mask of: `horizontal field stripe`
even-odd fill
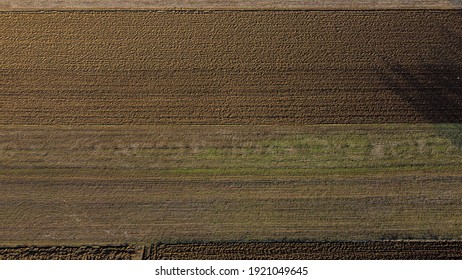
[[[22,246],[0,247],[0,259],[5,260],[43,259],[48,260],[78,260],[82,259],[101,260],[126,259],[162,260],[223,259],[248,259],[253,260],[257,259],[311,260],[335,259],[344,260],[358,259],[367,260],[458,260],[462,259],[462,241],[444,240],[433,240],[429,241],[415,240],[400,240],[398,241],[370,241],[350,242],[346,241],[328,242],[241,242],[193,243],[183,243],[169,244],[157,243],[132,246],[128,245],[119,245],[47,246]]]
[[[425,260],[438,260],[462,259],[462,241],[417,241],[401,240],[396,241],[340,242],[277,242],[261,243],[257,242],[239,243],[203,243],[181,244],[160,244],[155,247],[153,256],[157,259],[275,259],[273,260],[284,259],[316,260],[323,259],[332,260],[336,259],[343,260]]]
[[[166,242],[276,240],[315,240],[450,239],[460,239],[462,225],[461,128],[460,124],[402,124],[395,125],[241,126],[0,126],[0,213],[2,245],[134,244],[149,242]]]
[[[119,12],[54,12],[34,13],[10,12],[0,13],[0,38],[1,42],[0,71],[0,124],[69,124],[308,124],[331,123],[418,123],[462,122],[462,14],[458,11],[392,11],[230,12]]]
[[[230,9],[237,10],[282,9],[301,10],[324,9],[396,9],[451,9],[462,8],[462,2],[459,0],[384,0],[380,1],[366,0],[343,1],[341,0],[313,0],[309,1],[301,0],[254,0],[250,1],[242,0],[229,0],[225,1],[215,0],[133,0],[129,1],[115,0],[70,0],[66,1],[48,0],[44,1],[38,0],[2,0],[0,3],[0,9],[4,10],[31,9],[63,9],[67,10],[72,9],[78,10],[83,9],[160,9],[164,10],[181,9],[217,10]]]

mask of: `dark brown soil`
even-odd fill
[[[140,258],[140,247],[125,245],[119,246],[51,246],[47,247],[31,246],[6,247],[0,248],[0,260],[48,260],[52,259],[61,260],[124,260]]]
[[[43,13],[5,12],[0,14],[1,51],[7,55],[0,56],[0,89],[1,99],[0,124],[285,124],[427,122],[462,122],[462,16],[460,11],[422,11],[298,11],[198,12],[53,12]]]
[[[158,245],[155,257],[158,259],[325,259],[329,260],[338,259],[342,260],[353,259],[372,259],[376,260],[397,259],[401,260],[420,259],[442,259],[446,260],[451,259],[462,259],[462,241],[374,241],[370,242],[310,242],[306,243],[298,242],[254,243],[216,243],[194,244],[162,244]]]
[[[372,260],[440,260],[462,259],[462,241],[370,241],[368,242],[259,242],[237,243],[206,243],[184,244],[150,244],[142,246],[56,246],[44,247],[32,246],[6,247],[0,248],[0,260],[52,259],[63,260],[120,260],[137,259],[166,260],[171,259],[175,260],[188,259],[260,259],[331,260],[351,260],[355,259]]]

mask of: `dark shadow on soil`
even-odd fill
[[[426,64],[424,63],[415,68],[411,68],[400,65],[387,65],[394,76],[385,77],[389,88],[401,98],[411,105],[427,122],[436,123],[462,123],[462,96],[461,92],[462,86],[462,66],[456,65],[451,65],[449,61],[444,64],[438,65]]]
[[[439,32],[441,42],[448,42],[447,47],[443,49],[441,47],[434,50],[433,57],[437,57],[437,60],[430,63],[423,59],[419,65],[407,65],[400,63],[392,62],[384,57],[383,60],[388,71],[384,74],[379,74],[387,89],[392,91],[408,104],[409,104],[416,113],[418,121],[430,123],[444,123],[452,125],[438,126],[438,131],[441,135],[450,139],[453,144],[462,150],[462,10],[453,12],[457,15],[450,31],[443,26]],[[419,56],[419,51],[417,48],[415,55]]]

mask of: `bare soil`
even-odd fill
[[[141,258],[140,251],[141,247],[125,245],[119,246],[52,246],[46,247],[32,246],[0,247],[0,260],[81,260],[125,260]]]
[[[0,247],[0,260],[35,260],[40,259],[49,260],[53,259],[64,260],[128,260],[133,259],[156,260],[183,260],[204,259],[269,260],[273,259],[296,260],[409,260],[462,260],[462,241],[410,241],[403,240],[398,241],[324,242],[235,242],[211,243],[157,244],[147,244],[143,246],[130,246],[126,245],[120,246],[60,246],[40,247],[36,246],[24,247]]]
[[[459,11],[401,11],[219,12],[49,12],[41,13],[13,12],[0,13],[0,32],[2,40],[2,53],[9,54],[0,57],[0,89],[1,97],[0,124],[72,124],[294,124],[371,123],[462,122],[462,17]]]
[[[333,260],[337,259],[342,260],[368,259],[379,260],[397,259],[402,260],[437,260],[462,259],[462,241],[375,241],[371,242],[285,242],[263,243],[215,243],[193,244],[162,244],[158,245],[156,259],[257,259],[298,259]]]
[[[461,240],[462,169],[462,18],[460,10],[324,11],[148,11],[0,12],[0,52],[0,88],[0,246],[0,259],[37,259],[230,258],[427,259],[461,258],[460,242],[432,241],[380,242],[371,240]],[[207,243],[252,240],[280,240],[331,241],[319,243]],[[139,244],[122,246],[85,246],[81,244]]]

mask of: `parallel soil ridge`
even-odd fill
[[[295,260],[353,260],[357,259],[370,260],[462,260],[462,241],[395,241],[305,242],[231,242],[209,243],[169,244],[153,244],[142,246],[117,245],[109,246],[36,246],[0,247],[0,260],[52,260],[128,260],[132,259],[155,260],[225,259],[264,260],[276,259]]]
[[[353,260],[357,259],[368,260],[439,260],[462,259],[462,241],[371,241],[367,242],[288,242],[260,243],[256,242],[242,243],[215,243],[193,244],[161,244],[157,246],[156,259],[171,259],[173,260],[184,259],[283,259],[288,260],[293,259],[306,260],[304,259],[323,260]]]
[[[462,15],[461,11],[407,10],[403,11],[268,11],[165,12],[145,11],[81,12],[0,12],[0,37],[2,41],[0,63],[1,125],[98,124],[294,124],[371,123],[462,123]]]
[[[112,245],[110,246],[27,246],[5,247],[0,247],[0,260],[52,260],[50,259],[59,260],[124,260],[135,259],[140,250],[137,246],[123,245]]]
[[[209,9],[216,10],[230,9],[237,10],[253,10],[266,9],[270,10],[279,9],[297,10],[328,9],[369,9],[373,10],[378,9],[449,9],[462,8],[462,1],[458,0],[384,0],[380,1],[366,0],[343,1],[341,0],[314,0],[309,1],[301,0],[254,0],[250,1],[244,0],[231,0],[226,1],[214,0],[134,0],[130,1],[114,0],[72,0],[68,1],[50,0],[0,0],[0,10],[30,9],[33,10],[65,9],[65,10],[82,9],[161,9],[165,10],[178,9],[196,9],[205,10]]]

